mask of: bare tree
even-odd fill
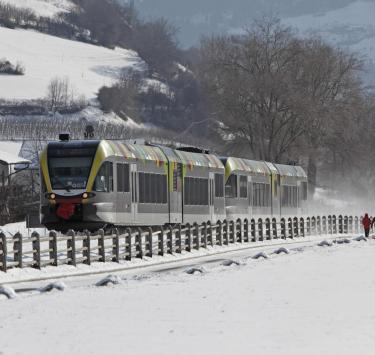
[[[358,89],[355,72],[360,66],[360,62],[355,58],[331,47],[318,40],[305,40],[297,38],[290,29],[281,25],[279,20],[271,18],[257,22],[241,36],[231,36],[215,37],[203,40],[201,48],[201,69],[200,77],[211,99],[215,116],[221,123],[226,139],[241,143],[246,143],[250,154],[254,158],[278,162],[288,160],[291,153],[302,144],[306,147],[308,143],[318,139],[324,130],[332,112],[354,92]]]

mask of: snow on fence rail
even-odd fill
[[[102,229],[95,236],[87,231],[83,233],[77,233],[71,230],[65,235],[59,235],[52,230],[48,236],[41,236],[35,232],[29,238],[25,238],[18,232],[12,239],[6,238],[5,233],[0,233],[0,271],[6,272],[9,268],[20,268],[31,267],[39,269],[48,265],[57,266],[66,264],[75,266],[80,263],[89,265],[93,262],[117,262],[156,255],[162,256],[166,254],[189,252],[210,246],[221,246],[236,243],[248,243],[266,240],[296,238],[324,234],[339,234],[358,233],[360,229],[360,222],[357,216],[329,216],[282,218],[278,221],[274,218],[227,221],[219,221],[215,226],[208,223],[162,227],[132,230],[129,228],[121,235],[117,229],[113,229],[112,234],[107,236]]]

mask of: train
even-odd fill
[[[173,147],[149,143],[139,144],[135,142],[108,140],[70,140],[68,136],[62,136],[59,141],[50,142],[40,155],[41,196],[40,213],[41,222],[47,229],[65,232],[70,230],[95,232],[100,229],[147,227],[208,222],[213,224],[220,220],[277,216],[294,216],[306,214],[308,205],[308,186],[307,175],[302,167],[231,157],[222,157],[205,150],[189,146]]]

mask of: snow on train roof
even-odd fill
[[[230,157],[227,160],[226,165],[227,169],[229,169],[231,173],[232,171],[237,170],[249,172],[257,174],[265,175],[269,175],[270,171],[266,163],[262,161],[257,161],[244,159],[240,158]],[[229,176],[229,170],[227,173],[228,173]]]
[[[287,165],[279,164],[274,164],[278,170],[280,175],[283,176],[300,177],[302,177],[306,178],[307,176],[305,172],[302,167],[298,166]]]
[[[224,168],[220,160],[215,155],[193,153],[181,151],[177,151],[167,147],[151,146],[113,141],[106,141],[110,146],[115,154],[129,158],[147,161],[166,162],[167,160],[174,162],[180,162],[185,165],[206,167],[219,168]]]

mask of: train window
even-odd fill
[[[247,184],[247,176],[240,176],[240,198],[246,198],[248,197]]]
[[[224,175],[222,174],[215,174],[215,197],[217,197],[219,198],[224,196]]]
[[[117,191],[119,192],[123,192],[123,173],[122,164],[118,164],[116,165],[117,171]]]
[[[94,191],[101,192],[112,192],[113,190],[113,163],[111,162],[104,162],[99,170],[95,179],[94,186]]]
[[[225,186],[225,197],[228,198],[237,198],[237,175],[233,174],[232,173],[228,179]]]
[[[298,207],[298,190],[297,186],[282,186],[282,198],[281,203],[282,201],[282,207],[287,207],[294,208]]]
[[[184,205],[208,205],[208,179],[187,177],[184,180]]]
[[[129,165],[127,164],[117,164],[117,191],[120,192],[130,192],[129,170]]]
[[[140,172],[139,175],[139,202],[144,203],[163,204],[167,203],[167,182],[166,175],[146,173]]]
[[[252,196],[253,206],[256,207],[266,207],[270,206],[271,188],[270,184],[258,183],[253,183]]]

